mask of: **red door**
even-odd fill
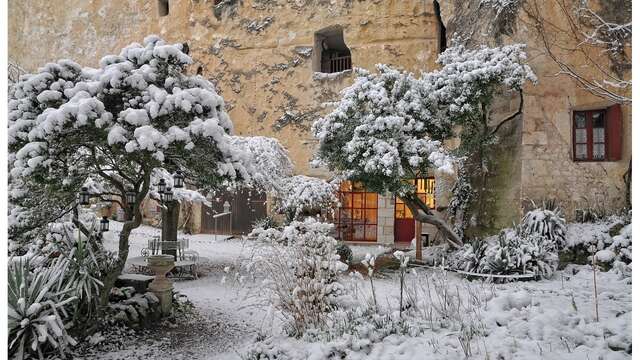
[[[394,238],[396,243],[400,242],[403,243],[407,243],[411,242],[414,237],[415,231],[415,223],[412,218],[408,219],[400,219],[396,218],[394,222]]]
[[[394,220],[394,241],[397,243],[409,243],[414,239],[415,233],[415,222],[412,213],[402,200],[396,197],[395,203]],[[426,205],[433,209],[435,208],[435,180],[432,176],[431,178],[422,178],[413,180],[413,183],[416,187],[416,193]]]
[[[415,230],[415,223],[412,214],[407,206],[400,199],[396,197],[395,203],[394,220],[394,241],[397,243],[409,243],[414,238]]]

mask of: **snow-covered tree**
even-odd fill
[[[224,103],[210,82],[199,76],[188,76],[185,70],[192,61],[181,44],[169,45],[156,36],[148,36],[142,44],[134,43],[122,49],[121,54],[103,57],[97,69],[82,67],[69,59],[47,64],[36,73],[23,76],[13,88],[9,100],[9,156],[11,191],[10,200],[14,205],[13,227],[24,225],[41,226],[69,211],[81,186],[88,181],[98,184],[99,193],[93,194],[103,200],[121,203],[127,219],[120,234],[116,271],[106,275],[103,301],[125,263],[129,248],[128,238],[132,230],[142,223],[140,205],[155,185],[153,179],[160,173],[182,171],[189,184],[204,190],[214,189],[226,182],[241,182],[251,177],[251,167],[244,152],[234,146],[231,136],[232,124],[224,109]],[[135,191],[135,202],[128,204],[125,193]],[[47,205],[47,213],[38,209],[39,200]]]
[[[378,65],[376,74],[358,68],[354,84],[343,90],[341,101],[331,113],[314,123],[313,131],[320,144],[318,155],[320,162],[351,180],[361,182],[367,189],[381,193],[389,192],[401,198],[408,206],[417,220],[435,225],[457,247],[463,243],[457,234],[415,194],[415,187],[406,181],[423,176],[432,171],[453,173],[456,159],[443,145],[442,141],[452,137],[455,125],[462,125],[462,131],[459,135],[463,141],[481,131],[484,137],[493,136],[499,127],[517,115],[506,118],[492,129],[487,127],[487,109],[499,89],[520,90],[526,80],[536,80],[531,70],[525,63],[526,57],[520,44],[494,48],[467,49],[459,45],[447,49],[438,60],[442,68],[416,78],[413,74],[394,69],[386,65]],[[478,124],[485,124],[481,130]]]

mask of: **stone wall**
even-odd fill
[[[450,42],[454,31],[465,44],[473,46],[484,45],[493,46],[512,43],[524,43],[531,66],[539,80],[538,84],[524,87],[524,114],[512,124],[512,131],[502,131],[493,159],[496,165],[489,181],[491,192],[483,214],[478,212],[478,217],[485,220],[479,232],[493,232],[518,220],[533,201],[539,204],[546,199],[557,199],[569,220],[573,219],[577,208],[598,206],[612,214],[625,206],[625,187],[623,176],[628,168],[631,155],[631,110],[629,106],[622,106],[623,122],[622,159],[617,161],[593,162],[574,162],[572,156],[572,111],[605,108],[613,104],[581,89],[571,78],[560,74],[558,65],[547,55],[528,11],[532,6],[539,5],[545,20],[557,27],[552,36],[557,46],[571,48],[576,46],[575,39],[563,35],[568,25],[556,3],[542,0],[524,0],[512,2],[513,6],[499,13],[490,1],[474,0],[440,0],[442,15]],[[558,52],[560,59],[580,68],[584,74],[597,80],[600,75],[594,68],[584,67],[586,56],[598,59],[604,69],[614,65],[606,56],[594,51]],[[499,120],[514,110],[513,100],[503,99],[498,101],[493,115]],[[610,11],[611,3],[604,1],[589,2],[599,11]],[[629,79],[630,70],[621,75]],[[616,12],[621,14],[624,9],[619,8]]]
[[[70,58],[84,65],[96,67],[101,56],[117,52],[124,46],[154,33],[171,42],[187,42],[195,63],[191,68],[216,83],[238,135],[260,135],[276,137],[288,149],[297,173],[312,175],[326,175],[323,171],[310,168],[309,163],[315,144],[309,131],[310,124],[327,111],[326,103],[337,99],[339,91],[351,82],[351,72],[330,76],[314,74],[314,33],[328,27],[339,26],[343,29],[344,39],[351,52],[353,66],[373,69],[376,63],[388,63],[414,71],[434,69],[437,52],[437,25],[431,1],[379,0],[364,1],[342,0],[267,0],[227,1],[216,7],[213,1],[195,0],[170,1],[169,15],[160,17],[158,13],[158,1],[122,0],[78,0],[60,1],[26,0],[11,2],[9,6],[9,58],[31,72],[44,63],[62,58]]]

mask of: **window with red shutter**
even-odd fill
[[[585,111],[575,111],[573,114],[573,155],[574,161],[610,161],[619,160],[621,156],[621,114],[619,105],[615,105],[609,108]]]

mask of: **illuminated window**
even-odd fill
[[[341,205],[338,211],[337,227],[338,237],[344,241],[377,241],[377,209],[378,205],[377,197],[377,193],[365,191],[364,187],[360,184],[347,181],[341,184],[339,194]]]
[[[428,178],[414,179],[413,183],[416,187],[416,193],[419,198],[431,209],[435,209],[435,179],[432,177]],[[395,219],[412,219],[413,215],[410,210],[399,197],[396,197],[395,204]]]

